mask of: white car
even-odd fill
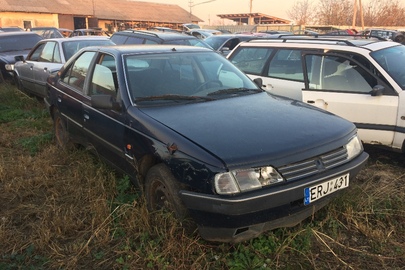
[[[405,67],[405,46],[395,42],[373,39],[338,37],[327,37],[292,37],[268,40],[255,40],[239,44],[228,56],[228,59],[246,73],[253,79],[262,78],[262,88],[271,93],[290,97],[313,105],[343,117],[355,123],[359,131],[360,137],[364,143],[380,145],[396,151],[405,152]]]
[[[82,48],[90,46],[103,45],[116,45],[107,37],[92,36],[90,37],[86,36],[84,37],[60,38],[44,39],[38,42],[23,61],[19,61],[14,64],[14,79],[18,88],[36,96],[43,98],[46,96],[46,82],[49,75],[58,71],[69,58]]]

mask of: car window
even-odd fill
[[[153,40],[147,39],[145,39],[144,44],[160,44],[158,42]]]
[[[116,44],[125,44],[128,37],[124,35],[117,34],[113,34],[115,35],[112,35],[111,40]]]
[[[301,55],[301,50],[284,49],[280,49],[276,51],[276,52],[269,65],[268,72],[267,76],[271,77],[290,80],[299,81],[303,81],[304,79],[302,66]]]
[[[40,55],[45,46],[45,43],[43,43],[39,45],[35,48],[27,59],[33,61],[38,61]]]
[[[35,46],[37,42],[41,40],[43,38],[42,37],[36,34],[26,34],[22,35],[17,35],[9,36],[5,35],[0,37],[0,52],[16,51],[29,50]]]
[[[403,64],[405,61],[405,46],[401,45],[391,47],[373,52],[372,51],[371,55],[380,65],[398,84],[404,91],[405,89],[405,72],[403,68]]]
[[[47,42],[39,57],[39,60],[37,61],[44,62],[53,62],[53,56],[56,43],[57,42]]]
[[[273,50],[272,48],[262,48],[246,47],[242,47],[232,54],[231,61],[234,64],[239,68],[246,73],[250,74],[254,74],[261,75],[267,61]]]
[[[257,86],[240,71],[233,66],[229,61],[219,54],[211,52],[197,53],[192,53],[148,55],[134,55],[125,57],[125,72],[127,75],[129,91],[133,99],[166,95],[177,95],[195,97],[203,97],[208,96],[212,93],[224,90],[241,89],[252,89],[257,90]],[[131,65],[136,64],[136,66]]]
[[[116,67],[114,58],[110,55],[102,54],[99,59],[98,63],[95,66],[90,84],[89,93],[90,96],[95,95],[106,94],[115,97],[117,92],[118,86],[116,72]]]
[[[84,53],[80,55],[64,74],[62,74],[61,79],[63,82],[74,87],[78,90],[83,91],[84,82],[88,72],[88,69],[93,58],[95,54],[95,52],[84,52]]]
[[[377,85],[377,79],[356,63],[348,58],[338,56],[326,55],[307,55],[305,57],[308,70],[313,72],[308,73],[309,85],[309,90],[320,90],[341,92],[360,93],[370,93],[375,85]]]

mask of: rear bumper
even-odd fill
[[[341,192],[341,190],[323,198],[308,205],[304,205],[304,189],[341,175],[348,173],[350,174],[350,183],[365,164],[368,158],[368,154],[364,152],[361,155],[348,163],[336,168],[329,170],[317,175],[282,185],[250,192],[232,197],[227,197],[215,195],[210,195],[181,190],[180,195],[185,205],[189,210],[191,215],[198,225],[201,236],[207,240],[225,242],[238,242],[250,239],[265,231],[281,227],[289,227],[297,224],[314,213],[327,204],[329,200]]]

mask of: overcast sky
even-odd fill
[[[210,0],[137,0],[139,1],[160,3],[171,4],[175,4],[188,11],[190,10],[190,2],[192,7],[192,14],[205,21],[200,24],[216,24],[221,23],[221,19],[215,15],[219,14],[242,13],[250,13],[250,0],[214,0],[211,2],[206,2]],[[285,19],[290,19],[287,15],[287,11],[292,9],[293,4],[300,0],[252,0],[252,12],[257,13],[261,13]],[[397,0],[404,8],[405,6],[405,0]],[[363,6],[367,3],[367,0],[362,0]]]

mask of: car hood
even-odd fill
[[[354,124],[339,117],[301,102],[265,93],[236,97],[201,103],[153,108],[140,108],[143,112],[178,133],[190,140],[223,161],[228,168],[248,166],[270,165],[278,166],[316,156],[335,149],[344,145],[356,130]]]
[[[25,59],[30,51],[31,50],[21,50],[17,51],[12,51],[4,52],[0,52],[0,58],[5,62],[11,64],[15,63],[16,61],[15,57],[18,56],[23,56],[24,58]]]

